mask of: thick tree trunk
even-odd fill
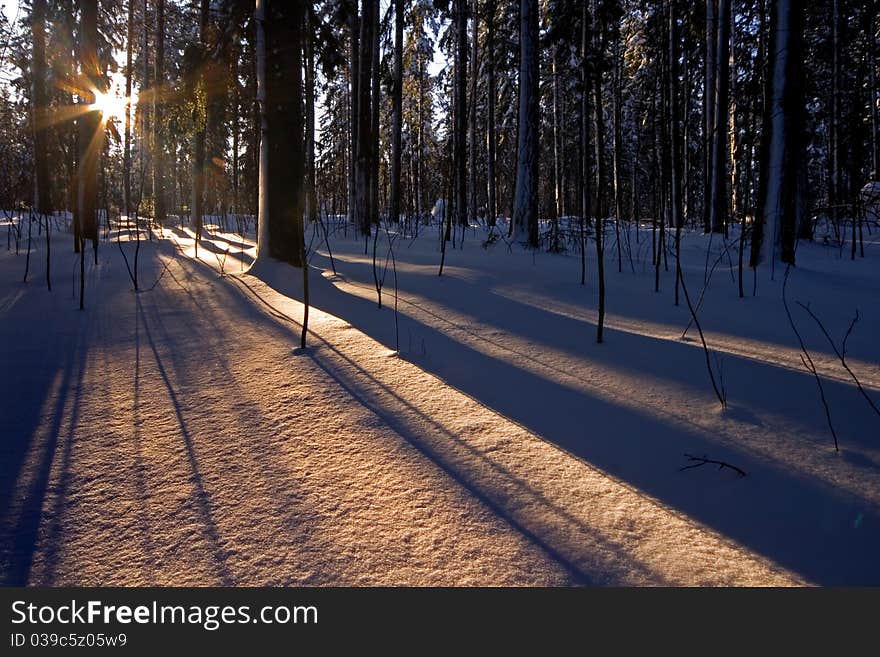
[[[261,112],[258,259],[269,257],[303,267],[303,216],[305,200],[305,160],[302,71],[303,3],[288,3],[281,0],[256,0],[258,95]]]
[[[165,189],[164,126],[163,90],[165,85],[164,58],[165,36],[165,0],[157,0],[156,15],[155,72],[153,90],[154,94],[152,106],[153,112],[153,167],[154,219],[159,225],[163,225],[166,219]]]
[[[538,0],[520,0],[520,57],[517,168],[513,217],[513,234],[518,239],[526,238],[533,249],[538,246],[539,129],[540,125],[539,100],[539,60],[538,47],[539,29]]]
[[[784,263],[795,264],[795,239],[797,227],[804,214],[803,193],[803,178],[800,169],[804,164],[802,154],[802,139],[804,108],[802,73],[803,59],[803,4],[792,0],[774,0],[771,17],[768,73],[761,148],[761,173],[750,265],[754,267],[763,259],[770,260],[775,257],[777,237],[780,246],[779,257]]]

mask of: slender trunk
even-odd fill
[[[92,241],[96,259],[99,235],[97,215],[98,169],[99,158],[103,150],[103,138],[104,134],[101,113],[97,110],[91,110],[79,117],[79,142],[78,193],[81,235],[81,242]],[[80,12],[79,47],[79,56],[84,77],[91,89],[100,90],[101,84],[101,72],[99,64],[97,19],[98,13],[97,0],[79,0]],[[85,94],[87,103],[94,103],[94,92],[89,91]]]
[[[670,150],[670,199],[671,223],[675,231],[676,279],[675,290],[675,305],[679,304],[679,287],[681,270],[681,231],[683,223],[683,212],[681,200],[680,173],[680,157],[678,91],[678,37],[675,12],[670,0],[668,8],[669,70],[668,74],[669,82],[668,86]]]
[[[364,0],[362,4],[362,12],[360,20],[357,103],[358,111],[356,179],[355,193],[356,197],[356,223],[360,232],[364,237],[370,235],[372,219],[370,201],[371,171],[373,138],[372,131],[372,93],[371,95],[373,40],[373,8],[379,0]]]
[[[390,220],[399,223],[401,212],[401,160],[402,132],[402,83],[403,67],[402,63],[403,47],[404,4],[403,0],[394,0],[395,22],[395,39],[392,102],[392,152],[389,215]]]
[[[495,0],[488,0],[486,11],[487,15],[487,37],[485,59],[487,66],[487,168],[487,204],[488,222],[490,226],[495,226],[497,215],[496,192],[496,150],[497,144],[495,114],[496,90],[495,61],[495,18],[496,4]]]
[[[620,235],[621,224],[623,217],[623,195],[621,179],[622,139],[622,113],[621,66],[620,37],[616,36],[613,46],[612,109],[613,129],[613,145],[612,164],[613,190],[615,210],[615,231],[618,266],[618,272],[622,272],[622,247]]]
[[[586,243],[585,228],[590,222],[591,185],[590,130],[591,116],[589,99],[591,83],[589,51],[590,47],[590,17],[588,11],[588,4],[585,0],[582,7],[581,42],[581,123],[580,127],[582,184],[581,193],[580,243],[581,257],[581,285],[585,285],[586,275]]]
[[[370,112],[372,145],[371,143],[369,202],[370,206],[369,215],[370,221],[378,233],[379,221],[379,165],[381,157],[379,146],[380,84],[380,31],[379,2],[377,0],[373,3],[372,52],[371,83],[371,95]]]
[[[453,158],[455,163],[455,200],[456,222],[460,225],[467,225],[468,221],[467,192],[467,161],[466,157],[467,141],[467,61],[468,57],[467,40],[467,0],[455,0],[456,42],[455,67],[454,150]]]
[[[164,62],[165,24],[165,0],[158,0],[156,7],[156,41],[155,46],[156,52],[153,97],[153,184],[155,211],[154,216],[156,221],[160,226],[164,224],[166,217],[165,197],[164,126],[164,112],[162,95],[165,83]]]
[[[305,115],[306,183],[306,219],[311,222],[317,221],[318,213],[316,187],[315,154],[315,67],[314,49],[315,38],[311,5],[307,5],[305,12],[306,29],[304,33],[305,67]]]
[[[712,138],[712,152],[713,162],[711,179],[712,183],[712,192],[711,227],[713,232],[724,232],[727,223],[728,207],[727,176],[728,140],[724,137],[728,123],[728,106],[730,70],[729,66],[730,48],[730,0],[718,0],[716,63],[717,67]]]
[[[704,138],[703,142],[704,154],[704,194],[703,199],[704,221],[704,232],[709,233],[712,228],[712,201],[713,189],[712,184],[715,161],[713,156],[714,123],[715,109],[715,93],[716,87],[715,76],[717,72],[717,6],[718,0],[706,0],[705,55],[704,100]]]
[[[477,143],[476,139],[477,117],[477,96],[479,72],[478,57],[478,0],[473,0],[472,15],[472,49],[470,66],[471,68],[469,118],[470,122],[469,127],[469,212],[471,221],[477,221],[477,176],[476,163]]]
[[[123,204],[127,220],[130,225],[131,201],[131,105],[132,83],[133,42],[134,36],[134,0],[128,0],[128,10],[126,48],[126,85],[125,89],[126,101],[124,124],[123,184]]]
[[[360,125],[360,111],[359,107],[360,95],[359,89],[360,81],[360,20],[355,6],[349,25],[350,33],[349,39],[350,51],[349,55],[350,63],[349,71],[350,81],[349,97],[350,121],[350,142],[348,216],[349,222],[354,221],[356,216],[358,179],[357,156],[359,145],[358,132]]]
[[[47,142],[49,123],[47,119],[48,101],[46,86],[47,71],[46,66],[46,13],[47,9],[45,0],[34,0],[31,10],[32,61],[31,66],[31,92],[33,149],[34,159],[34,188],[33,207],[38,216],[52,212],[49,184],[48,146]]]
[[[195,241],[196,255],[198,254],[198,246],[201,236],[203,223],[204,211],[205,168],[206,154],[206,121],[202,119],[199,109],[194,102],[193,115],[196,125],[194,144],[192,172],[192,187],[191,226],[194,230],[196,235]],[[198,68],[196,84],[202,87],[203,92],[207,92],[208,39],[210,0],[201,0],[200,7],[200,64]]]
[[[602,191],[606,183],[603,159],[604,143],[604,127],[602,93],[602,71],[600,67],[593,74],[593,86],[594,102],[593,106],[595,137],[596,187],[596,239],[598,279],[598,306],[597,343],[603,343],[605,305],[604,239],[604,226],[605,210]],[[593,27],[593,39],[594,55],[598,60],[604,51],[604,39],[602,35],[602,26],[598,21],[598,14],[599,4],[598,0],[593,0],[593,15],[596,21]]]

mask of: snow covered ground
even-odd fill
[[[4,449],[0,488],[0,577],[9,584],[515,584],[696,585],[879,584],[880,571],[880,421],[799,301],[808,303],[839,343],[857,308],[860,318],[847,344],[847,363],[875,404],[880,403],[880,238],[866,234],[866,258],[851,262],[834,247],[802,243],[786,292],[795,320],[819,372],[841,449],[835,452],[814,377],[806,371],[781,302],[782,271],[759,271],[756,297],[747,272],[745,300],[737,297],[734,247],[718,261],[698,315],[707,340],[719,358],[729,407],[722,411],[711,389],[699,336],[693,328],[681,339],[690,312],[673,304],[674,260],[654,294],[649,232],[630,236],[633,257],[618,274],[613,239],[607,244],[608,306],[605,344],[595,344],[596,298],[594,254],[589,251],[586,286],[581,286],[579,256],[527,252],[502,241],[481,249],[482,231],[468,230],[462,248],[448,248],[441,278],[436,227],[394,242],[398,317],[387,234],[375,245],[384,306],[377,307],[372,246],[330,225],[335,274],[320,230],[312,242],[310,346],[297,350],[302,308],[301,274],[285,265],[261,262],[248,272],[254,253],[252,239],[212,226],[203,237],[196,260],[191,230],[175,228],[140,246],[141,293],[134,293],[117,243],[102,242],[97,267],[87,262],[86,311],[79,312],[69,234],[57,232],[53,242],[53,293],[44,288],[41,244],[32,256],[30,282],[21,284],[24,255],[0,254],[0,323]],[[706,273],[725,248],[718,236],[687,234],[682,257],[688,290],[696,302]],[[688,454],[727,463],[747,473],[710,465],[689,469]]]

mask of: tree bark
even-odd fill
[[[390,193],[389,216],[390,220],[399,223],[401,212],[401,160],[402,132],[402,102],[403,46],[404,4],[403,0],[394,0],[395,24],[395,39],[392,102],[392,151]]]
[[[797,227],[804,214],[803,193],[803,178],[800,169],[804,164],[803,152],[804,98],[802,75],[803,57],[803,4],[790,0],[774,0],[771,11],[769,57],[761,148],[761,170],[750,265],[754,267],[762,260],[772,260],[775,256],[777,235],[779,240],[779,255],[783,263],[795,264],[795,240]]]
[[[487,205],[488,222],[490,226],[495,226],[497,216],[496,187],[496,155],[497,143],[495,113],[496,93],[495,56],[495,22],[496,0],[488,0],[486,9],[487,15],[487,37],[485,58],[487,66]]]
[[[456,223],[460,225],[468,225],[467,188],[467,61],[468,57],[467,38],[467,0],[455,0],[456,42],[455,67],[454,152],[453,157],[455,164],[455,209]]]
[[[726,133],[728,122],[730,36],[731,21],[730,8],[730,0],[718,0],[716,60],[717,72],[715,76],[714,111],[712,134],[711,207],[711,230],[717,233],[725,231],[729,209],[727,180],[728,144]]]
[[[298,267],[303,266],[303,215],[305,200],[305,159],[302,70],[303,14],[304,6],[301,2],[288,3],[281,0],[256,0],[258,99],[261,112],[261,136],[260,153],[258,258],[272,257]]]
[[[705,56],[704,99],[704,195],[703,199],[704,221],[704,232],[709,233],[712,228],[712,202],[713,188],[712,184],[715,161],[713,157],[714,124],[715,110],[715,94],[716,86],[715,77],[717,70],[717,6],[718,0],[706,0]]]
[[[538,235],[539,136],[540,118],[538,97],[539,93],[539,76],[538,55],[539,21],[537,0],[520,0],[520,57],[517,167],[513,219],[513,233],[518,240],[526,236],[530,247],[537,248],[539,242]]]
[[[34,191],[33,204],[34,210],[38,215],[51,213],[51,195],[49,185],[49,176],[47,134],[49,129],[48,112],[48,100],[46,88],[47,69],[46,58],[46,15],[47,9],[45,0],[33,0],[30,17],[32,41],[31,84],[31,101],[32,113],[31,117],[33,141],[34,165]]]
[[[162,95],[165,83],[164,62],[165,32],[165,0],[157,0],[156,15],[155,72],[153,90],[152,116],[153,136],[153,172],[154,216],[155,220],[160,226],[164,224],[166,219],[165,188],[164,178],[165,172],[164,143],[164,112]]]
[[[89,110],[79,117],[78,199],[81,241],[92,240],[96,260],[99,234],[97,216],[98,166],[100,156],[103,151],[104,135],[100,112],[96,110]],[[94,102],[94,90],[100,90],[101,83],[97,44],[98,35],[97,24],[98,7],[97,0],[79,0],[80,14],[80,26],[78,38],[79,48],[78,54],[84,79],[90,90],[83,95],[88,103]]]

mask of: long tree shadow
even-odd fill
[[[211,545],[218,578],[224,586],[232,586],[234,582],[226,562],[226,554],[223,548],[217,526],[213,515],[211,499],[205,488],[195,452],[194,444],[185,420],[180,402],[169,378],[149,327],[149,323],[144,320],[143,327],[145,336],[154,358],[158,372],[166,389],[166,393],[172,406],[186,449],[187,459],[191,473],[190,479],[194,488],[192,497],[201,522]],[[139,317],[144,318],[142,306],[138,297]]]
[[[719,441],[647,411],[623,406],[538,375],[454,341],[439,330],[410,319],[430,340],[439,354],[455,354],[454,362],[428,363],[449,384],[640,491],[817,583],[828,584],[880,584],[880,515],[875,503],[768,459],[733,440]],[[332,289],[314,295],[323,310],[348,320],[386,344],[390,315],[378,312],[370,301]],[[710,473],[679,472],[685,453],[704,454],[739,465],[749,473],[747,478],[733,482],[709,477]],[[417,442],[419,436],[402,428],[404,435]],[[281,286],[280,293],[290,295],[292,289]],[[639,350],[638,341],[628,348]],[[314,287],[331,284],[318,281]],[[369,397],[362,389],[360,398]]]
[[[3,389],[3,399],[9,401],[12,426],[5,444],[2,475],[3,534],[0,543],[6,555],[0,570],[2,584],[8,586],[22,586],[27,584],[34,556],[43,509],[63,422],[69,401],[68,396],[72,394],[72,422],[65,449],[68,454],[73,438],[72,433],[78,411],[88,346],[84,333],[88,317],[80,316],[77,320],[77,331],[74,335],[58,333],[67,338],[55,342],[49,341],[42,366],[37,365],[23,378],[6,375],[0,383]],[[47,424],[41,416],[41,410],[47,399],[52,399],[53,409]],[[62,362],[56,392],[52,397],[52,375],[57,373],[51,364]],[[22,477],[30,480],[22,490]],[[41,433],[44,437],[40,444],[36,441]]]

